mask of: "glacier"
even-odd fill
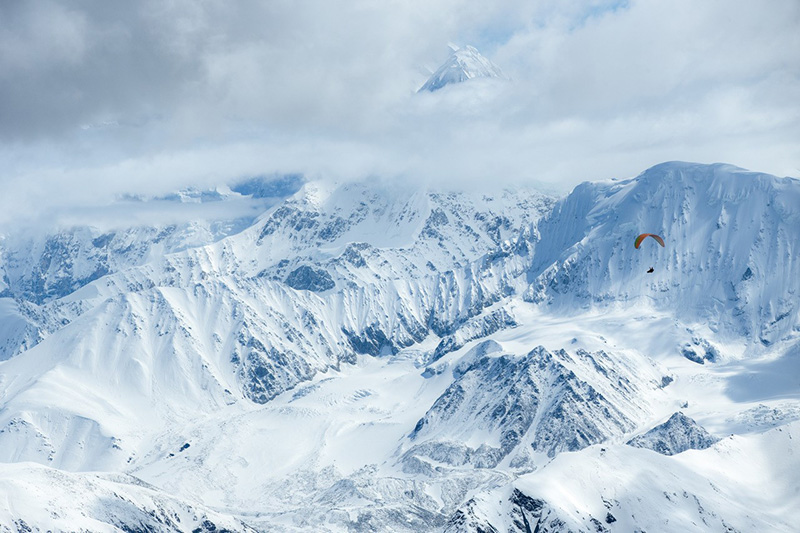
[[[258,215],[105,229],[80,225],[50,233],[4,234],[0,244],[0,493],[9,504],[0,510],[2,527],[46,530],[413,531],[791,531],[798,520],[800,477],[796,439],[800,417],[800,181],[751,172],[728,165],[672,162],[655,166],[633,178],[584,183],[560,199],[526,188],[477,193],[428,190],[390,182],[327,183],[290,176],[237,184],[209,192],[187,191],[159,203],[262,201]],[[663,235],[667,246],[632,248],[636,234],[647,231]],[[659,454],[658,438],[672,443],[671,455]]]

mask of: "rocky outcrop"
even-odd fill
[[[304,265],[297,268],[290,273],[286,279],[286,284],[295,289],[300,290],[309,290],[315,292],[321,292],[334,288],[335,284],[330,275],[324,270],[320,269],[316,269],[307,265]]]
[[[664,423],[653,428],[646,433],[630,440],[626,443],[631,446],[650,449],[664,455],[674,455],[690,449],[705,449],[715,444],[718,440],[692,419],[677,411]]]
[[[634,428],[632,421],[590,383],[578,377],[566,364],[574,357],[562,350],[552,353],[539,346],[524,356],[498,355],[481,357],[457,374],[455,380],[437,400],[415,427],[409,438],[415,443],[404,456],[405,461],[419,456],[455,466],[469,464],[483,468],[492,468],[519,446],[524,445],[552,457],[562,451],[576,451]],[[581,351],[576,357],[590,360],[597,369],[593,379],[600,381],[618,379],[615,370],[604,367],[606,359]],[[486,439],[496,444],[482,444],[475,448],[467,445],[473,433],[489,435]]]

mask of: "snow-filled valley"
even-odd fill
[[[560,199],[526,188],[478,193],[435,191],[386,182],[333,184],[284,178],[142,202],[170,210],[173,201],[245,206],[196,220],[106,228],[84,225],[47,233],[7,234],[0,239],[0,506],[1,531],[420,531],[465,532],[650,531],[795,531],[800,520],[800,181],[745,171],[730,165],[661,163],[632,179],[584,183]],[[633,239],[645,231],[664,236],[665,248],[648,239],[636,250]]]

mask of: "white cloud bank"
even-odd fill
[[[301,171],[312,177],[359,178],[372,175],[420,180],[447,187],[537,181],[565,188],[585,179],[631,175],[664,160],[722,161],[781,175],[800,175],[800,6],[796,0],[749,1],[739,0],[556,1],[400,0],[386,2],[309,0],[257,2],[193,1],[110,3],[100,0],[79,2],[45,1],[0,3],[0,230],[22,213],[103,203],[121,192],[159,194],[188,185],[207,186],[254,174]],[[448,42],[475,45],[511,76],[513,82],[464,84],[431,94],[415,94],[431,70],[446,58]]]

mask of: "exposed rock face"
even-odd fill
[[[452,514],[443,533],[499,533],[500,531],[510,533],[559,533],[575,531],[562,521],[546,501],[528,496],[519,490],[515,488],[507,499],[501,503],[507,514],[504,520],[506,527],[499,529],[490,522],[497,517],[488,517],[478,500],[473,498]],[[595,519],[596,524],[590,521],[591,525],[601,525],[587,530],[594,533],[608,531]]]
[[[433,360],[437,360],[448,353],[459,349],[472,340],[483,338],[503,329],[516,326],[517,324],[513,317],[504,308],[499,310],[470,319],[464,324],[453,334],[442,339],[434,351]]]
[[[655,427],[644,434],[631,439],[627,444],[636,447],[649,449],[665,455],[674,455],[690,449],[705,449],[715,444],[718,440],[692,419],[677,411],[666,422]]]
[[[285,283],[296,290],[309,290],[315,292],[320,292],[334,288],[335,284],[330,275],[324,270],[320,269],[316,269],[307,265],[303,265],[292,271],[288,276]]]
[[[712,363],[718,360],[719,356],[719,351],[705,339],[693,338],[691,342],[687,342],[681,349],[681,354],[689,360],[699,364],[703,364],[707,361]]]
[[[497,529],[483,517],[479,516],[476,510],[476,505],[474,500],[469,500],[462,508],[457,510],[450,518],[444,530],[444,533],[499,533]]]

